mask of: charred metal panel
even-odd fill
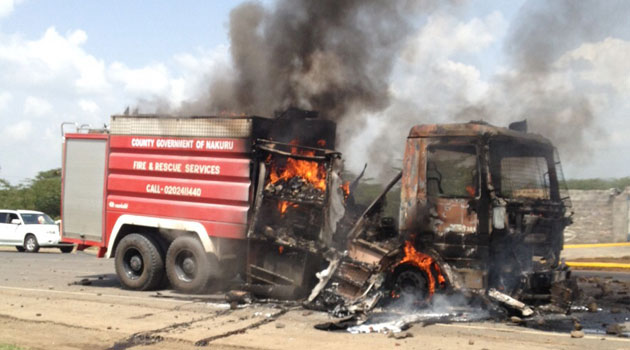
[[[425,167],[426,151],[426,144],[424,139],[414,138],[408,138],[406,144],[404,158],[401,187],[400,226],[400,232],[414,232],[425,223],[424,210],[426,203],[426,171]]]
[[[468,199],[446,198],[435,198],[435,209],[437,216],[432,218],[432,226],[437,236],[442,236],[450,232],[453,232],[473,235],[477,233],[477,228],[478,222],[477,213],[472,209]]]

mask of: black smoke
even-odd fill
[[[325,0],[278,0],[270,9],[257,2],[246,2],[231,11],[229,25],[230,50],[234,73],[230,76],[225,76],[211,80],[208,95],[185,108],[190,111],[213,113],[224,111],[271,116],[274,111],[294,107],[319,111],[325,118],[339,120],[351,112],[355,114],[364,112],[383,110],[390,102],[389,79],[396,53],[409,35],[413,33],[412,26],[419,16],[437,7],[437,1]]]

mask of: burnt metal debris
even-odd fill
[[[556,150],[549,140],[534,134],[497,127],[481,122],[441,125],[422,125],[412,128],[408,137],[401,171],[367,207],[356,206],[353,196],[359,179],[350,185],[341,181],[341,154],[334,151],[334,125],[309,126],[320,133],[308,133],[308,141],[276,139],[283,141],[259,140],[257,145],[258,163],[255,167],[259,174],[251,225],[248,233],[250,252],[247,261],[247,283],[253,291],[268,297],[304,300],[305,307],[329,311],[338,316],[365,315],[377,306],[395,304],[398,299],[412,297],[408,308],[421,308],[430,305],[434,294],[459,294],[471,299],[481,300],[480,305],[494,312],[497,304],[528,318],[534,312],[529,305],[554,304],[557,312],[569,310],[576,293],[575,285],[570,282],[570,271],[559,258],[563,243],[563,229],[571,223],[570,204]],[[400,191],[399,220],[387,215],[384,210],[387,194]],[[300,129],[299,120],[291,124],[291,129]]]

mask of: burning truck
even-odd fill
[[[63,238],[78,244],[79,249],[96,245],[99,257],[114,258],[118,278],[125,288],[140,290],[160,289],[169,284],[180,292],[196,293],[228,281],[240,280],[240,285],[257,295],[303,300],[310,307],[347,312],[368,311],[379,303],[411,294],[419,305],[429,302],[435,291],[485,294],[513,305],[520,305],[516,299],[546,300],[570,292],[565,285],[570,273],[560,260],[564,227],[570,223],[569,202],[563,187],[562,173],[555,149],[548,140],[521,130],[502,129],[480,122],[443,125],[422,125],[412,128],[407,139],[402,170],[370,205],[363,207],[354,203],[353,193],[359,181],[342,182],[342,155],[335,151],[335,122],[317,118],[316,113],[290,109],[271,119],[256,117],[223,117],[113,116],[108,129],[80,128],[64,135],[62,196]],[[386,215],[383,209],[388,192],[400,189],[399,219]]]

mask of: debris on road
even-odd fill
[[[583,338],[584,336],[584,332],[579,330],[572,330],[570,334],[571,338]]]

